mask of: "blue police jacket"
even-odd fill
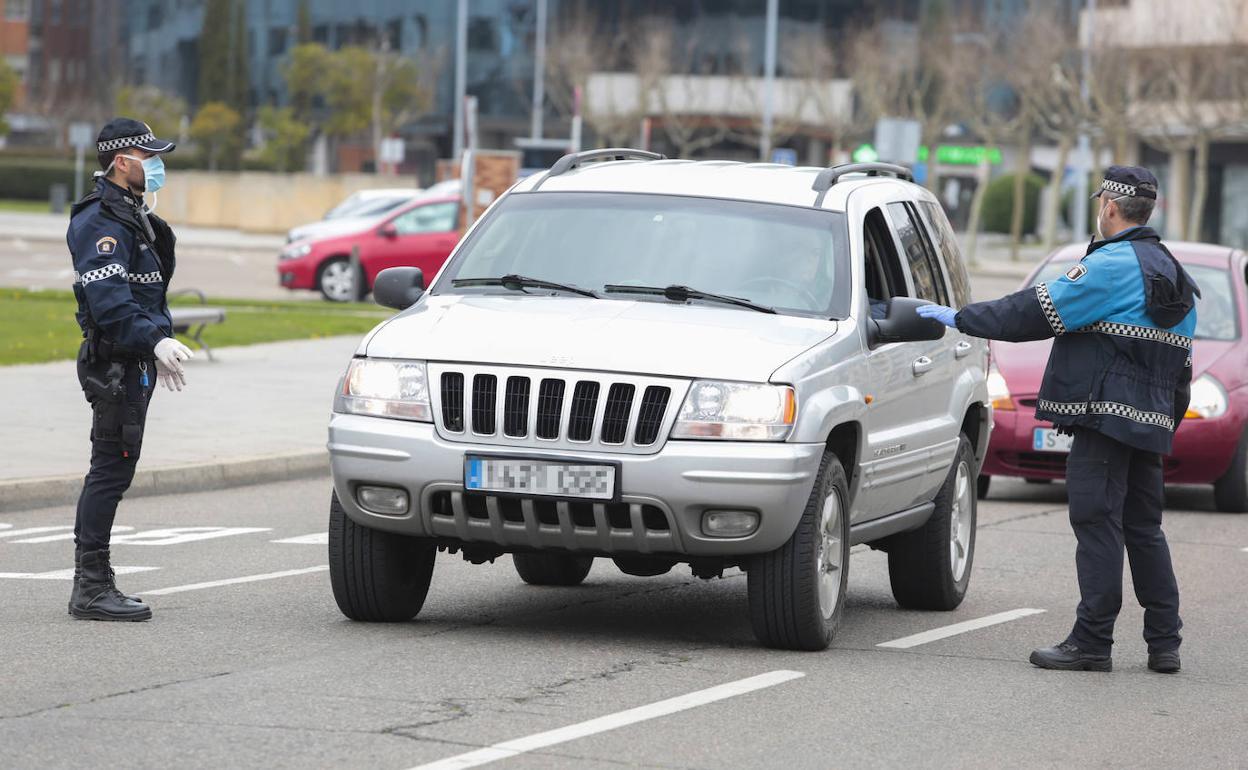
[[[994,301],[970,304],[957,313],[956,322],[960,331],[973,336],[1008,341],[1024,341],[1055,337],[1038,396],[1036,416],[1061,428],[1078,426],[1096,430],[1127,445],[1147,451],[1167,453],[1190,400],[1192,340],[1196,324],[1195,300],[1200,290],[1150,227],[1135,227],[1104,241],[1091,243],[1084,258],[1061,277]]]
[[[144,210],[140,199],[100,176],[94,190],[72,207],[67,239],[75,271],[74,293],[78,303],[76,318],[85,336],[93,327],[122,354],[150,357],[159,340],[173,336],[172,321],[167,304],[167,288],[175,267],[173,232],[164,221]]]

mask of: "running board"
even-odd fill
[[[895,534],[906,532],[922,527],[927,522],[935,508],[935,502],[928,502],[913,508],[868,521],[852,525],[850,529],[850,545],[873,542]]]

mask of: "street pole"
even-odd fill
[[[772,136],[774,117],[774,99],[778,18],[778,0],[768,0],[766,15],[764,77],[764,106],[762,132],[760,144],[760,160],[766,162],[771,154]]]
[[[456,39],[455,46],[454,114],[453,125],[453,145],[452,156],[456,159],[461,158],[464,147],[464,101],[466,93],[466,60],[467,46],[468,0],[458,0],[457,5]]]
[[[73,201],[78,201],[82,199],[83,195],[84,153],[85,144],[77,143],[75,151],[75,170],[74,193]]]
[[[534,58],[534,81],[532,101],[531,134],[532,139],[541,139],[544,132],[544,78],[546,54],[547,22],[547,0],[536,0],[536,36]]]
[[[1088,231],[1087,215],[1089,195],[1088,188],[1088,179],[1092,169],[1092,162],[1089,136],[1085,125],[1078,138],[1078,160],[1076,164],[1077,174],[1071,219],[1073,226],[1072,236],[1076,239],[1081,239]],[[1086,12],[1086,35],[1081,35],[1081,99],[1086,109],[1090,101],[1089,84],[1091,73],[1090,49],[1093,43],[1096,17],[1096,0],[1088,0]]]

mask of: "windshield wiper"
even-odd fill
[[[778,313],[775,309],[740,298],[707,292],[680,285],[671,285],[666,287],[630,285],[626,284],[615,284],[604,286],[605,293],[618,294],[640,294],[662,296],[669,300],[677,302],[686,302],[692,299],[723,303],[771,314]]]
[[[568,292],[591,298],[600,299],[598,294],[590,290],[571,285],[513,274],[510,274],[495,278],[476,278],[454,279],[451,283],[453,287],[494,286],[501,286],[510,290],[517,291],[527,288],[537,288]]]

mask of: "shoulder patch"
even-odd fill
[[[1083,277],[1088,273],[1088,269],[1085,264],[1080,263],[1071,268],[1065,273],[1065,277],[1072,282],[1080,280]]]
[[[96,247],[98,255],[111,255],[115,253],[117,245],[117,240],[111,236],[104,236],[96,241]]]

